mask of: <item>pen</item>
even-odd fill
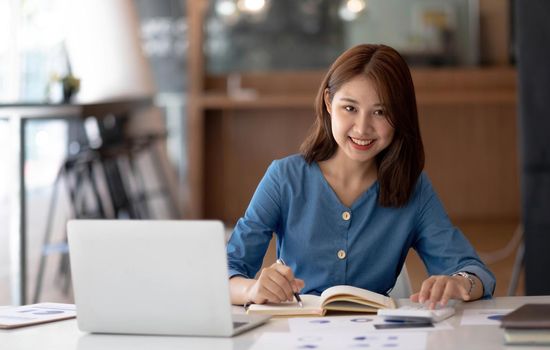
[[[293,293],[295,298],[298,303],[300,307],[303,307],[303,303],[298,293]],[[282,258],[278,258],[280,259],[277,259],[277,263],[278,263],[284,266],[287,266],[285,262],[284,262]]]

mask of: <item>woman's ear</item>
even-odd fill
[[[331,102],[330,98],[329,89],[327,88],[325,88],[324,93],[324,101],[325,107],[329,115],[331,115]]]

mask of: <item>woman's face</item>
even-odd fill
[[[359,75],[345,83],[335,94],[331,102],[329,99],[328,90],[325,94],[325,105],[331,116],[332,134],[338,145],[337,156],[345,155],[349,159],[360,162],[372,162],[376,156],[391,144],[394,136],[394,129],[389,122],[385,106],[381,103],[375,86],[369,78]]]

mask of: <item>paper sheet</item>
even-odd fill
[[[72,304],[48,303],[39,303],[41,304],[36,304],[6,308],[2,308],[0,311],[0,328],[13,328],[42,323],[71,318],[76,316],[76,307]]]
[[[409,333],[403,334],[399,332],[387,333],[348,332],[347,334],[316,334],[276,333],[265,333],[252,345],[251,350],[271,350],[294,349],[316,349],[320,350],[331,349],[341,350],[346,349],[355,349],[359,348],[380,349],[384,348],[414,350],[422,350],[426,348],[427,333]]]
[[[461,322],[461,326],[468,325],[500,325],[500,319],[505,315],[514,309],[468,309],[463,311]]]
[[[298,318],[289,318],[289,328],[292,333],[313,333],[322,334],[326,333],[353,332],[412,332],[421,332],[437,330],[443,330],[454,329],[451,325],[445,321],[434,323],[434,327],[411,328],[391,329],[379,330],[374,327],[375,324],[383,324],[388,323],[381,317],[374,315],[359,315],[355,316],[335,316],[314,318],[310,317]]]

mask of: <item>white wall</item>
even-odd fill
[[[68,29],[67,48],[74,75],[81,79],[81,89],[77,97],[79,102],[87,102],[128,97],[151,96],[155,90],[151,71],[147,61],[141,50],[139,34],[139,21],[137,12],[132,0],[75,0],[68,3],[66,16]]]

